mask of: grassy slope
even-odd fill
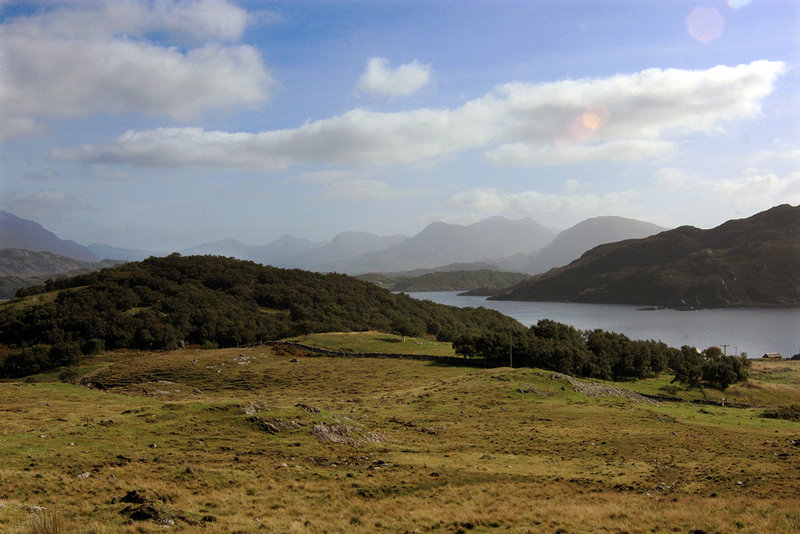
[[[56,511],[72,532],[162,532],[157,521],[130,522],[119,512],[128,505],[111,500],[135,488],[152,499],[176,531],[195,531],[203,523],[208,532],[370,532],[538,531],[601,532],[637,531],[786,532],[800,529],[800,491],[795,478],[800,467],[799,424],[758,418],[759,410],[671,403],[643,404],[611,397],[591,398],[575,392],[564,382],[536,369],[468,369],[404,360],[299,357],[297,362],[264,348],[116,354],[111,363],[89,362],[91,379],[111,387],[107,392],[56,383],[0,382],[0,459],[0,531],[22,532],[34,504]],[[774,388],[766,398],[778,404],[800,403],[800,364],[783,361],[779,367],[756,362],[754,388]],[[315,423],[348,425],[354,444],[322,442],[311,432]],[[621,383],[622,387],[659,389],[659,382]],[[319,413],[310,413],[297,403],[318,407]],[[275,435],[266,431],[264,422],[280,429]]]
[[[424,338],[409,337],[372,331],[364,332],[327,333],[313,334],[287,339],[289,340],[312,346],[335,350],[345,350],[357,353],[417,354],[455,357],[456,355],[450,342],[439,342]]]

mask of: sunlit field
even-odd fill
[[[679,389],[674,395],[688,400],[663,402],[619,392],[666,393],[668,378],[619,383],[580,382],[598,387],[578,390],[565,377],[537,369],[455,367],[412,360],[310,357],[259,347],[247,349],[189,350],[161,353],[119,353],[100,356],[80,371],[90,387],[59,383],[54,373],[0,384],[0,530],[10,532],[210,532],[345,532],[790,532],[800,530],[800,422],[761,417],[766,408],[800,404],[800,362],[754,362],[751,381],[722,393],[706,391],[707,398],[718,403],[721,395],[749,401],[750,407],[687,402],[704,395]]]

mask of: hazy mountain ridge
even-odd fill
[[[6,248],[21,249],[33,251],[47,251],[83,261],[97,261],[101,259],[86,247],[72,241],[60,239],[57,235],[49,231],[34,221],[20,218],[8,212],[0,211],[0,248]]]
[[[555,237],[556,231],[545,227],[529,218],[514,220],[498,217],[492,217],[467,226],[436,222],[430,224],[420,233],[404,241],[385,250],[367,254],[355,259],[342,267],[343,272],[356,274],[374,272],[394,272],[433,267],[455,263],[466,263],[486,261],[490,258],[501,257],[524,251],[533,251],[541,249]]]
[[[748,218],[729,221],[713,229],[705,230],[685,226],[646,238],[601,245],[587,252],[578,260],[523,282],[493,297],[504,300],[546,300],[615,303],[677,307],[777,306],[800,305],[800,207],[781,205]]]
[[[553,268],[563,266],[577,259],[585,252],[601,244],[616,242],[628,239],[643,238],[662,232],[667,229],[651,223],[629,218],[613,216],[604,216],[587,219],[559,233],[552,241],[537,252],[517,255],[495,261],[501,270],[516,271],[531,274],[543,273]]]
[[[351,231],[338,234],[332,240],[321,247],[298,254],[293,259],[294,263],[298,266],[320,271],[331,271],[352,260],[352,258],[391,247],[402,242],[409,237],[400,235],[381,236],[366,232]]]

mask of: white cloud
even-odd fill
[[[366,94],[396,96],[403,96],[414,94],[430,82],[431,76],[431,70],[430,65],[422,64],[415,60],[411,63],[391,68],[387,59],[380,57],[373,57],[368,62],[365,70],[360,79],[357,87],[359,91]]]
[[[111,2],[63,2],[34,15],[5,19],[0,25],[0,121],[5,125],[0,141],[36,132],[42,119],[82,116],[94,112],[139,112],[181,119],[193,118],[207,110],[238,105],[254,105],[266,101],[273,81],[258,51],[251,46],[227,44],[240,38],[246,25],[247,13],[223,0],[203,0],[190,2],[126,0]],[[207,44],[181,49],[170,45],[201,42]],[[158,41],[147,38],[151,34],[160,36]]]
[[[788,147],[782,150],[772,150],[759,152],[751,157],[750,160],[755,163],[776,162],[786,162],[796,164],[800,164],[800,148]]]
[[[354,201],[375,200],[392,200],[419,196],[423,192],[418,189],[394,189],[387,182],[371,178],[364,173],[355,171],[333,170],[307,172],[294,176],[294,179],[323,186],[322,192],[325,197],[336,200]]]
[[[745,170],[740,176],[729,178],[709,178],[704,176],[690,175],[681,169],[666,167],[656,172],[657,182],[664,193],[695,199],[707,199],[707,205],[727,205],[733,207],[738,213],[755,213],[780,204],[788,203],[794,205],[800,204],[800,172],[796,171],[782,175],[753,168]]]
[[[454,109],[424,109],[387,113],[356,109],[338,116],[304,124],[296,128],[255,133],[232,133],[189,128],[163,128],[145,131],[129,131],[108,145],[57,151],[56,156],[79,161],[115,163],[159,167],[213,166],[271,171],[306,163],[319,163],[373,166],[420,162],[476,149],[485,150],[487,157],[497,165],[539,166],[598,161],[635,161],[669,156],[680,136],[700,132],[714,133],[726,121],[759,115],[761,100],[772,91],[775,80],[786,69],[782,62],[757,61],[733,67],[720,66],[700,71],[648,69],[639,73],[601,78],[538,84],[508,84]]]
[[[668,154],[673,148],[674,144],[667,141],[641,140],[615,140],[597,143],[558,143],[548,146],[538,146],[525,143],[504,144],[488,152],[487,157],[495,164],[501,166],[519,166],[523,167],[538,166],[546,166],[601,161],[638,161],[645,160]]]
[[[705,180],[698,183],[693,189],[706,189],[724,198],[731,204],[740,210],[756,212],[779,204],[788,203],[795,205],[800,204],[800,172],[793,172],[785,176],[779,176],[774,173],[761,174],[754,169],[740,177],[731,179],[711,180]]]

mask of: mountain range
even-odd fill
[[[495,216],[467,226],[435,222],[415,236],[380,236],[365,232],[345,232],[324,243],[287,235],[263,246],[248,245],[230,238],[181,250],[182,255],[222,255],[280,267],[363,275],[388,283],[433,272],[499,270],[538,275],[498,294],[496,298],[514,300],[556,300],[627,303],[676,307],[685,306],[794,305],[800,302],[800,251],[798,207],[783,205],[746,219],[730,221],[709,231],[687,226],[667,231],[650,223],[619,217],[594,217],[559,233],[528,218],[515,220]],[[87,247],[61,239],[35,222],[0,211],[0,248],[48,251],[93,264],[85,268],[102,268],[96,261],[101,255],[126,262],[167,253],[127,249],[96,243]],[[8,261],[18,272],[6,274],[20,278],[25,268],[49,275],[76,269],[60,258],[8,253]],[[475,282],[477,275],[461,274],[446,279]],[[493,280],[512,278],[483,274]]]
[[[620,241],[595,247],[571,263],[531,278],[503,291],[493,298],[501,300],[530,300],[617,303],[673,307],[718,307],[775,305],[800,306],[800,206],[781,205],[744,219],[732,220],[712,229],[704,230],[685,225],[647,238]]]
[[[651,223],[628,218],[613,216],[604,216],[587,219],[561,232],[548,244],[539,250],[531,253],[519,254],[506,258],[499,259],[494,262],[500,270],[533,274],[543,273],[553,268],[565,265],[578,258],[585,252],[599,245],[628,239],[648,237],[667,229]]]

